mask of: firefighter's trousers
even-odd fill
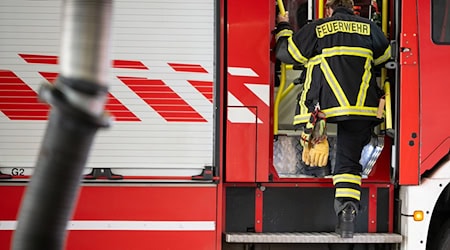
[[[370,140],[373,129],[373,122],[365,120],[348,120],[346,121],[337,122],[337,134],[336,157],[335,165],[333,173],[333,181],[335,188],[335,207],[337,215],[342,210],[342,206],[345,202],[352,201],[359,207],[361,187],[361,177],[362,167],[360,163],[361,154],[364,147]]]

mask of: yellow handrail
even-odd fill
[[[277,4],[279,9],[280,14],[284,16],[285,14],[285,10],[284,5],[282,0],[277,0]]]
[[[386,81],[384,85],[385,98],[386,104],[385,102],[386,120],[386,129],[391,129],[392,127],[392,118],[391,111],[391,98],[390,85],[389,81]]]
[[[383,0],[382,3],[382,29],[385,35],[387,35],[388,21],[388,0]]]
[[[288,87],[283,91],[281,97],[281,101],[287,96],[289,92],[290,92],[294,89],[295,85],[293,82],[291,83],[290,83]]]
[[[279,119],[279,105],[281,101],[281,97],[284,87],[286,79],[286,65],[283,63],[281,63],[281,67],[280,84],[276,97],[274,105],[274,123],[273,121],[274,127],[274,135],[278,135],[278,129],[279,123],[278,125]],[[277,0],[277,4],[279,9],[280,14],[284,16],[286,12],[284,6],[284,5],[282,0]]]
[[[318,6],[318,17],[319,19],[324,17],[324,1],[326,0],[320,0]]]
[[[275,99],[274,108],[274,135],[277,135],[278,133],[279,110],[279,107],[282,100],[294,89],[295,85],[292,81],[287,88],[285,88],[286,84],[287,77],[286,74],[287,70],[293,70],[293,66],[294,65],[290,64],[281,63],[280,80],[280,86],[278,87],[278,91]]]
[[[283,92],[286,80],[286,65],[283,63],[281,63],[280,83],[277,94],[275,99],[274,108],[274,123],[273,121],[274,127],[274,135],[277,135],[278,133],[279,111],[279,105],[281,101],[282,97],[282,92]]]
[[[392,129],[392,121],[391,106],[391,102],[390,83],[386,81],[387,77],[387,69],[382,67],[381,72],[381,86],[382,88],[385,92],[385,102],[386,100],[385,109],[385,130]],[[382,30],[386,37],[388,34],[388,0],[383,0],[382,3]]]

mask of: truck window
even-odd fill
[[[432,38],[435,43],[440,44],[450,44],[450,0],[432,0]]]

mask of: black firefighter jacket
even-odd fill
[[[306,76],[302,91],[299,96],[299,100],[296,114],[294,118],[294,125],[305,123],[309,120],[310,114],[318,103],[326,115],[328,123],[351,119],[363,119],[381,121],[377,116],[379,101],[382,93],[376,82],[376,78],[373,67],[382,63],[389,59],[391,54],[389,42],[379,27],[369,20],[355,15],[350,10],[343,8],[337,8],[331,17],[317,20],[305,26],[294,34],[288,23],[282,22],[277,25],[276,36],[277,41],[276,56],[280,61],[290,64],[297,63],[304,64],[306,69]]]

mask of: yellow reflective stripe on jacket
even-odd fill
[[[281,30],[281,31],[277,33],[275,37],[275,38],[277,42],[279,38],[284,36],[288,37],[292,36],[293,32],[293,31],[288,29],[285,29]]]
[[[292,36],[288,38],[288,50],[293,59],[297,61],[302,64],[306,64],[308,60],[307,58],[302,55],[300,51],[297,47],[293,41]]]
[[[359,185],[361,185],[361,176],[357,175],[349,174],[338,174],[333,176],[333,184],[335,185],[338,183],[346,182],[347,183],[351,183]]]
[[[377,113],[378,107],[372,107],[352,106],[348,106],[346,107],[338,107],[330,108],[322,110],[326,115],[327,119],[329,117],[333,117],[345,115],[369,116],[371,116],[376,117]]]
[[[375,58],[374,63],[376,65],[378,65],[388,60],[391,56],[391,46],[387,46],[389,47],[385,50],[384,54],[377,58]]]
[[[371,60],[368,58],[367,57],[364,68],[364,73],[362,77],[362,83],[361,83],[357,99],[356,104],[356,106],[364,106],[367,94],[367,90],[369,87],[369,82],[371,78]]]
[[[322,56],[327,57],[338,56],[342,55],[357,56],[361,57],[370,58],[372,61],[373,55],[372,50],[364,48],[360,47],[359,47],[337,46],[336,47],[326,48],[322,50]]]
[[[306,74],[305,82],[301,94],[299,102],[300,112],[300,114],[308,113],[308,107],[306,107],[305,103],[307,94],[310,88],[312,81],[312,73],[315,65],[318,65],[320,62],[320,55],[317,56],[312,58],[305,64]]]
[[[349,188],[336,188],[335,197],[338,198],[352,198],[358,200],[360,200],[360,191],[358,190],[353,189]]]
[[[307,113],[303,114],[295,115],[294,118],[293,124],[295,125],[303,123],[307,123],[309,120],[311,113]]]
[[[299,103],[299,114],[308,113],[308,108],[305,104],[306,97],[311,85],[312,80],[312,76],[313,66],[309,66],[311,67],[305,67],[306,72],[306,76],[302,91],[300,96]]]
[[[348,107],[339,107],[329,108],[321,110],[321,111],[325,113],[326,117],[328,118],[347,115],[363,116],[376,117],[377,113],[378,107],[346,106]],[[293,124],[295,125],[308,122],[311,113],[306,113],[308,114],[303,114],[295,115],[294,118]]]
[[[325,78],[333,92],[340,106],[349,106],[350,104],[348,100],[345,95],[345,94],[335,76],[327,62],[325,58],[326,57],[322,57],[321,64],[320,66],[325,77]]]

